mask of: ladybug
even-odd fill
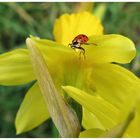
[[[69,46],[73,49],[77,49],[81,50],[80,53],[80,58],[81,56],[81,52],[84,56],[85,59],[85,49],[80,46],[84,44],[85,45],[91,45],[89,44],[97,45],[93,43],[87,43],[89,39],[86,35],[82,34],[80,34],[76,36],[72,41],[73,42],[67,45]]]

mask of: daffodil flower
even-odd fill
[[[87,12],[80,12],[82,13],[69,14],[65,14],[55,21],[54,30],[53,30],[55,41],[37,38],[32,36],[26,40],[28,47],[30,42],[39,49],[43,56],[48,66],[48,68],[54,83],[59,93],[62,94],[66,93],[80,104],[82,105],[83,113],[82,124],[85,129],[90,130],[90,133],[85,131],[85,135],[90,137],[92,129],[98,129],[101,131],[95,131],[100,133],[106,130],[109,130],[122,121],[127,117],[128,112],[130,112],[132,108],[136,107],[136,117],[130,125],[124,135],[124,137],[139,137],[140,127],[139,128],[140,116],[140,106],[138,101],[140,85],[140,81],[134,74],[115,63],[123,64],[128,63],[136,56],[135,44],[131,40],[121,35],[114,34],[104,35],[102,26],[99,19],[92,14]],[[10,52],[0,55],[0,85],[18,85],[28,83],[36,79],[31,62],[28,49],[17,49]],[[36,83],[29,89],[18,111],[16,118],[16,129],[18,134],[28,131],[38,126],[50,117],[45,104],[38,82],[34,82]],[[81,45],[85,50],[86,59],[79,59],[79,53],[75,52],[72,48],[66,46],[79,34],[84,34],[89,37],[89,43],[94,43],[98,45]]]

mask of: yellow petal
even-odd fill
[[[83,113],[82,120],[82,124],[85,129],[91,129],[95,128],[105,130],[105,128],[101,123],[97,117],[92,113],[83,107]]]
[[[49,118],[49,114],[46,107],[44,100],[39,87],[37,83],[35,83],[27,93],[18,111],[16,116],[16,120],[15,122],[17,134],[19,134],[30,130],[36,127]]]
[[[133,42],[129,39],[123,36],[115,34],[109,34],[111,35],[107,35],[95,36],[89,37],[89,43],[94,43],[98,45],[96,46],[90,45],[82,46],[85,48],[86,52],[86,57],[87,61],[95,63],[115,62],[120,63],[128,63],[135,57],[136,53],[135,46]]]
[[[54,27],[54,32],[53,30],[54,36],[56,41],[65,45],[68,45],[74,38],[75,37],[79,34],[84,34],[88,36],[93,35],[99,35],[103,34],[103,28],[100,22],[100,20],[91,13],[87,12],[79,12],[81,13],[67,14],[63,14],[60,18],[56,20]]]
[[[16,50],[0,55],[0,84],[3,85],[15,85],[24,84],[29,82],[35,79],[34,73],[32,69],[32,68],[28,55],[28,51],[25,49],[16,49]]]
[[[77,88],[70,86],[63,86],[64,91],[66,91],[69,95],[70,96],[83,106],[85,108],[94,114],[99,120],[103,125],[106,128],[110,128],[116,124],[117,124],[117,119],[119,114],[119,110],[114,106],[100,97],[101,96],[93,96]]]
[[[81,132],[79,137],[82,138],[96,138],[100,137],[100,136],[104,131],[100,129],[88,129],[90,130],[86,130]]]
[[[87,76],[87,83],[85,83],[87,86],[87,91],[92,94],[97,94],[99,95],[107,101],[115,106],[121,111],[119,116],[118,118],[118,122],[119,122],[125,118],[128,114],[130,110],[134,107],[136,100],[134,99],[138,98],[139,93],[140,89],[140,82],[138,78],[132,73],[124,68],[114,64],[96,64],[91,71],[89,70],[87,73],[92,73]],[[85,119],[86,117],[88,118],[89,117],[87,112],[87,114],[85,114]],[[137,125],[133,125],[133,127],[138,127]],[[88,126],[88,124],[83,124],[86,126]],[[138,134],[137,131],[135,135]],[[136,117],[137,119],[137,115],[136,113]],[[93,121],[92,118],[91,121]]]
[[[85,79],[86,90],[90,93],[93,94],[97,94],[99,95],[106,100],[117,107],[117,108],[121,109],[123,108],[122,105],[127,97],[128,96],[133,94],[131,93],[139,94],[139,86],[140,82],[138,78],[132,73],[126,69],[118,65],[114,64],[96,64],[92,67],[94,68],[89,68],[87,72],[88,74],[87,79]]]

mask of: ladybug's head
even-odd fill
[[[77,45],[79,42],[77,40],[73,40],[72,43],[73,45]]]

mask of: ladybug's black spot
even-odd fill
[[[82,37],[85,37],[85,35],[82,35]]]

